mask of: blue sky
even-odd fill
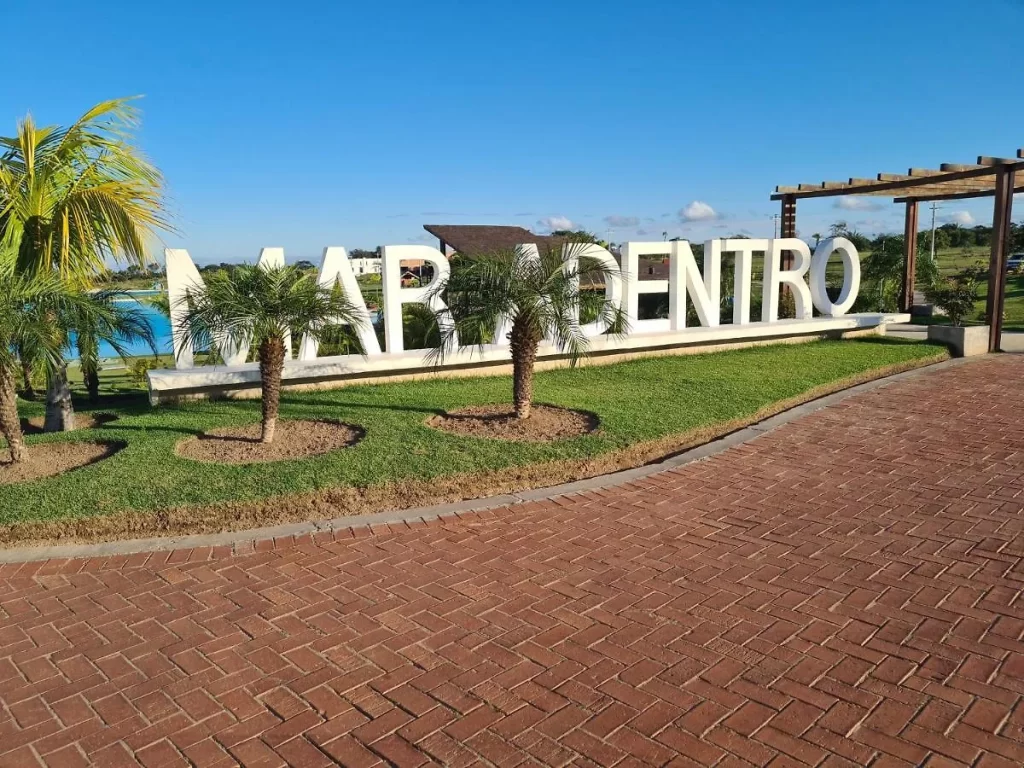
[[[978,154],[1008,155],[1024,144],[1024,100],[999,100],[1019,89],[1019,64],[1010,43],[997,44],[991,33],[1024,24],[1023,0],[855,2],[600,3],[564,0],[499,3],[194,1],[166,3],[52,1],[44,5],[20,3],[4,11],[5,28],[47,30],[47,43],[34,34],[7,35],[0,55],[7,78],[0,100],[8,133],[27,110],[43,123],[68,122],[96,100],[144,93],[142,144],[167,177],[178,234],[165,237],[167,245],[188,248],[196,261],[253,260],[261,246],[284,246],[289,259],[316,257],[327,244],[360,247],[423,241],[422,223],[516,223],[538,231],[567,221],[618,241],[681,235],[696,240],[739,232],[770,237],[773,186],[973,161]],[[801,202],[797,225],[805,237],[842,218],[866,232],[901,230],[902,208],[881,197],[877,209],[836,209],[834,200]],[[988,202],[946,203],[939,218],[990,223]]]

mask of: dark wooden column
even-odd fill
[[[913,201],[906,202],[904,244],[905,257],[903,279],[900,296],[900,312],[911,312],[914,302],[916,263],[918,240],[918,201]]]
[[[796,238],[796,198],[792,195],[784,195],[781,200],[781,217],[780,238]],[[781,266],[783,270],[788,270],[792,268],[794,259],[791,251],[785,251],[782,256],[782,262]]]
[[[1010,242],[1010,231],[1015,174],[1013,166],[1000,166],[997,172],[996,181],[988,290],[986,313],[990,327],[988,352],[1000,351],[1002,330],[1007,262]]]

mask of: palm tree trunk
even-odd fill
[[[70,388],[68,381],[66,364],[62,364],[49,375],[48,384],[44,430],[48,432],[71,431],[75,430],[74,412]]]
[[[98,344],[96,339],[90,335],[79,334],[77,341],[77,347],[79,352],[80,368],[90,401],[95,402],[99,399],[98,357]]]
[[[534,368],[541,336],[523,323],[514,323],[510,336],[510,344],[513,366],[513,400],[515,412],[518,419],[526,419],[530,417],[532,405]]]
[[[31,364],[27,361],[21,359],[20,364],[23,386],[23,391],[22,396],[27,400],[34,400],[36,395],[32,382],[32,369]]]
[[[18,415],[14,377],[11,371],[0,369],[0,432],[6,440],[10,451],[13,462],[21,462],[27,460],[28,454],[24,441]]]
[[[283,339],[277,338],[271,338],[262,342],[259,349],[259,358],[262,394],[262,427],[261,442],[270,444],[273,440],[278,416],[283,369],[285,358],[285,347]]]
[[[87,366],[83,371],[84,377],[84,382],[88,392],[88,396],[91,402],[97,401],[99,397],[99,380],[98,373],[95,367],[91,366]]]

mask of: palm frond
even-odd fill
[[[586,253],[594,244],[580,241],[568,241],[561,246],[534,252],[523,248],[480,254],[462,254],[452,261],[451,275],[433,288],[431,296],[443,299],[454,319],[454,324],[442,337],[442,344],[429,356],[436,365],[455,350],[455,340],[471,339],[480,347],[503,319],[514,326],[529,327],[533,336],[547,338],[573,362],[586,353],[589,342],[579,320],[585,303],[592,303],[599,321],[613,332],[624,332],[626,323],[623,309],[606,299],[603,291],[605,280],[622,279],[621,271]]]
[[[146,244],[158,231],[172,229],[164,210],[162,176],[133,143],[133,130],[138,124],[138,113],[131,99],[117,99],[97,104],[68,127],[38,127],[30,115],[18,123],[16,135],[0,139],[0,236],[0,251],[16,254],[19,269],[34,272],[56,269],[67,279],[90,277],[104,271],[106,259],[127,260],[144,266],[148,260]]]
[[[363,315],[341,290],[321,286],[316,279],[293,266],[271,268],[249,265],[243,265],[231,271],[211,274],[202,286],[189,291],[176,309],[181,308],[182,348],[207,348],[213,345],[223,347],[225,341],[236,349],[250,343],[258,347],[268,339],[282,340],[291,334],[319,340],[331,325],[350,324],[361,330],[364,323]]]

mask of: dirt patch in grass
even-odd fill
[[[10,452],[5,448],[0,450],[0,485],[25,482],[61,474],[94,463],[111,455],[123,447],[122,443],[76,442],[37,444],[29,446],[29,457],[26,461],[15,463],[11,461]]]
[[[328,520],[354,515],[404,509],[510,493],[569,482],[646,464],[698,446],[801,404],[865,382],[939,362],[948,358],[946,352],[927,358],[904,362],[864,372],[819,386],[791,398],[775,402],[746,417],[713,424],[683,433],[637,444],[590,459],[555,461],[493,471],[433,478],[428,483],[418,479],[366,487],[345,486],[308,493],[202,506],[183,506],[152,511],[129,510],[103,515],[71,519],[24,521],[0,526],[0,546],[46,545],[131,539],[159,535],[174,536],[239,531],[299,521]]]
[[[110,413],[75,413],[75,431],[97,428],[118,420],[118,415]],[[22,420],[22,427],[25,434],[40,434],[44,432],[44,425],[45,417],[40,416]]]
[[[305,420],[286,420],[278,422],[272,444],[260,443],[261,427],[259,423],[216,430],[179,442],[175,450],[179,456],[190,459],[225,464],[244,464],[299,459],[327,453],[354,445],[361,439],[364,433],[362,429],[341,422]]]
[[[471,406],[431,417],[427,420],[428,426],[464,436],[535,442],[546,442],[573,438],[595,431],[599,422],[597,416],[585,412],[544,405],[533,405],[529,419],[518,419],[511,405],[494,405]]]

